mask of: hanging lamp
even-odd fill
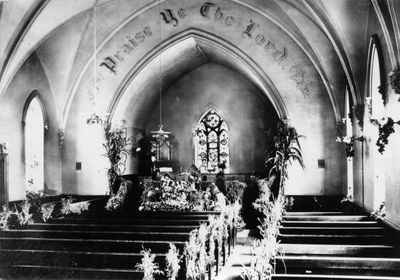
[[[159,80],[160,78],[159,87],[159,126],[158,130],[152,131],[151,130],[152,139],[153,137],[156,141],[156,145],[159,147],[163,145],[165,140],[168,139],[169,135],[173,134],[172,133],[167,131],[164,131],[162,121],[162,71],[161,54],[159,57]],[[159,35],[160,43],[161,41],[161,23],[160,21]],[[159,3],[159,11],[160,9],[160,1]]]
[[[92,104],[92,112],[88,119],[87,120],[87,124],[104,124],[105,120],[104,119],[110,114],[108,113],[99,114],[96,109],[96,105],[97,93],[98,90],[100,85],[98,84],[97,83],[97,70],[96,66],[97,48],[97,41],[96,14],[96,8],[98,1],[99,0],[96,0],[93,7],[93,47],[94,52],[93,57],[93,81],[92,88],[89,89],[89,98]]]

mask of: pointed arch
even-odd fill
[[[373,35],[370,40],[368,56],[367,83],[367,94],[368,114],[367,118],[374,120],[382,119],[385,115],[385,106],[386,96],[384,66],[381,46],[378,35]],[[370,154],[372,159],[373,189],[373,209],[378,209],[385,200],[385,189],[386,185],[385,170],[385,160],[382,154],[378,152],[376,145],[373,145],[377,142],[378,136],[378,127],[373,125],[367,120],[366,134],[370,136],[371,149]]]
[[[34,191],[42,190],[44,186],[44,138],[47,127],[47,115],[40,97],[40,95],[36,90],[31,93],[26,102],[24,108],[22,122],[23,126],[24,144],[25,179],[25,184],[26,190],[36,190]]]

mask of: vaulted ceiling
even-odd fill
[[[68,106],[82,76],[89,66],[96,48],[98,53],[111,39],[119,31],[133,18],[146,16],[144,12],[159,5],[167,5],[170,1],[174,6],[184,2],[164,0],[153,1],[147,0],[132,1],[128,0],[17,0],[0,2],[0,95],[4,94],[12,78],[31,53],[36,52],[41,62],[53,93],[57,109],[60,113],[60,123],[68,112]],[[337,93],[342,92],[343,84],[348,84],[354,100],[358,102],[362,99],[366,64],[368,33],[371,11],[376,15],[376,21],[381,27],[384,43],[389,53],[391,69],[399,65],[400,43],[399,25],[400,11],[400,1],[392,0],[302,0],[234,0],[233,2],[256,11],[276,24],[303,49],[319,74],[328,94],[337,117],[341,116],[342,96]],[[189,71],[197,64],[202,65],[206,56],[218,61],[221,57],[212,54],[217,50],[203,46],[205,50],[197,49],[196,42],[191,41],[194,45],[183,52],[181,58],[171,56],[162,60],[163,68],[167,69],[173,60],[183,65],[189,61],[193,63],[188,69],[172,67],[169,71],[173,74],[178,68],[182,71]],[[169,83],[173,83],[178,77],[169,74],[170,79],[165,79],[163,86],[167,88]],[[334,55],[327,55],[327,49],[334,49]],[[341,77],[345,80],[341,84],[334,82]],[[153,19],[161,24],[161,17]],[[145,87],[159,87],[154,83]],[[154,73],[149,73],[147,78],[154,77]]]

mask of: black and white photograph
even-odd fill
[[[0,0],[0,279],[260,280],[400,280],[400,0]]]

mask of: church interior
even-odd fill
[[[0,224],[0,279],[13,279],[195,279],[400,279],[400,193],[400,1],[396,0],[96,0],[0,0],[0,204],[2,208]],[[203,230],[208,239],[201,241]]]

